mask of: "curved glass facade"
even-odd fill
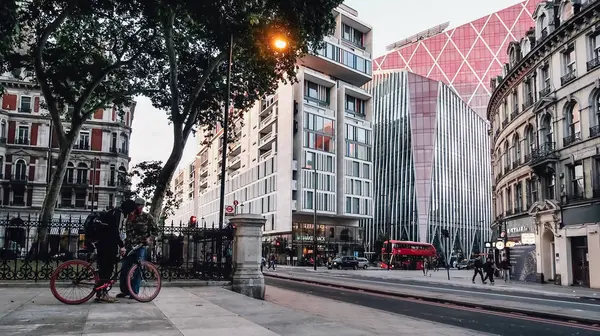
[[[373,247],[378,235],[391,233],[392,239],[398,239],[433,243],[446,256],[468,257],[471,253],[482,251],[481,244],[489,238],[489,228],[492,216],[491,207],[491,179],[488,128],[488,122],[478,115],[447,85],[406,71],[376,73],[367,89],[373,94],[374,110],[374,198],[376,203],[374,219],[365,222],[367,244]],[[450,234],[449,241],[439,237],[444,229]]]

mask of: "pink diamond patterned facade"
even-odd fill
[[[449,84],[472,109],[485,119],[487,104],[491,95],[490,79],[502,74],[502,65],[508,62],[507,49],[510,42],[519,40],[524,37],[526,32],[535,25],[532,15],[537,5],[542,0],[528,0],[466,24],[394,50],[374,60],[373,65],[374,71],[404,69],[429,78]]]

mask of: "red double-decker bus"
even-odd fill
[[[390,247],[386,240],[382,249],[382,257],[381,268],[388,268],[388,262],[392,268],[397,269],[415,270],[419,270],[423,268],[423,263],[424,259],[431,259],[432,257],[436,257],[437,253],[435,248],[432,244],[408,241],[390,240],[391,246],[391,254],[389,253]]]

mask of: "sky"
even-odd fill
[[[402,0],[346,0],[345,3],[358,11],[359,17],[362,21],[372,26],[374,47],[373,52],[374,58],[385,54],[385,46],[450,20],[450,28],[458,26],[499,10],[521,2],[521,0],[420,0],[416,1]],[[168,124],[166,112],[153,108],[149,100],[143,97],[138,99],[133,124],[133,132],[130,145],[131,161],[131,167],[137,163],[148,160],[155,160],[166,161],[171,151],[173,135],[172,125]],[[190,135],[180,167],[182,167],[193,159],[197,151],[196,139]]]

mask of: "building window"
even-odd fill
[[[27,96],[21,96],[20,106],[19,108],[19,112],[26,113],[31,113],[31,102],[32,98]]]
[[[363,166],[363,173],[362,177],[366,179],[370,179],[370,168],[369,164],[364,163]]]
[[[536,143],[534,131],[532,126],[528,125],[525,132],[525,151],[526,155],[532,153],[536,146]]]
[[[506,198],[507,210],[509,215],[513,213],[512,210],[513,210],[512,195],[512,188],[510,187],[509,186],[506,190]]]
[[[345,106],[346,111],[359,116],[364,117],[365,113],[365,107],[366,103],[364,100],[348,95],[346,95]]]
[[[521,182],[518,182],[515,186],[515,213],[519,213],[522,212],[523,199],[522,190],[522,186]]]
[[[304,128],[314,131],[330,135],[335,135],[335,131],[334,120],[320,116],[308,113],[305,113],[304,124]]]
[[[128,136],[126,135],[122,135],[121,138],[122,139],[121,146],[121,152],[124,154],[128,154]]]
[[[112,194],[108,194],[108,208],[110,209],[114,208],[114,195]]]
[[[67,166],[66,172],[65,175],[64,182],[68,184],[72,184],[74,179],[74,167],[73,163],[69,162]]]
[[[18,160],[15,165],[15,180],[22,181],[26,181],[27,179],[27,166],[25,161],[23,160]]]
[[[77,184],[87,184],[88,178],[87,179],[88,168],[86,164],[84,163],[79,163],[77,167]]]
[[[584,177],[583,164],[580,162],[572,166],[569,166],[569,170],[571,181],[571,194],[569,198],[574,199],[583,199],[585,194],[584,185]]]
[[[76,148],[82,150],[89,150],[90,137],[90,133],[88,132],[80,132],[79,141],[76,145]]]
[[[360,199],[358,198],[352,198],[352,213],[357,214],[361,213],[360,212]]]
[[[518,114],[519,112],[518,94],[516,90],[512,93],[513,112],[514,114]]]
[[[29,145],[29,127],[27,126],[19,126],[18,129],[17,136],[15,140],[16,145],[17,144],[24,145]]]
[[[524,100],[523,104],[525,109],[531,106],[534,102],[533,87],[532,80],[534,79],[528,78],[530,79],[526,79],[523,83],[523,88]]]
[[[574,9],[573,4],[569,1],[563,1],[562,7],[560,15],[560,22],[562,23],[566,21],[571,18],[574,14]]]
[[[350,197],[346,197],[346,211],[344,212],[348,213],[352,213],[352,198]]]
[[[84,191],[80,191],[82,192],[76,192],[75,195],[75,207],[78,208],[86,208],[86,194],[88,194]]]
[[[305,155],[305,167],[315,168],[315,153],[310,152],[306,152]]]
[[[115,165],[110,165],[109,179],[108,184],[110,186],[115,186],[116,170],[116,169]]]
[[[72,200],[73,194],[71,189],[66,189],[61,191],[61,206],[69,208],[74,206],[73,205]]]
[[[570,46],[562,55],[563,63],[563,73],[564,75],[563,84],[576,76],[576,58],[574,46]]]
[[[348,157],[366,161],[370,161],[371,159],[371,147],[354,143],[348,142],[346,144],[346,156]]]
[[[590,136],[595,136],[600,135],[600,90],[595,90],[592,94],[592,99],[591,97],[592,104],[590,107]]]
[[[550,78],[549,67],[548,65],[544,65],[540,70],[540,87],[542,88],[541,93],[542,96],[544,96],[550,92],[551,82]]]
[[[23,188],[18,188],[14,190],[13,191],[13,198],[12,205],[17,206],[25,206],[25,189]]]
[[[546,191],[546,199],[554,200],[555,198],[555,176],[556,175],[552,174],[545,177]]]
[[[593,194],[594,198],[600,197],[600,158],[594,160],[595,166],[594,177],[592,181],[593,183]]]
[[[566,136],[563,145],[567,146],[581,139],[580,118],[580,111],[579,106],[576,102],[572,102],[567,104],[566,111]]]
[[[342,37],[345,41],[351,42],[352,44],[361,48],[364,48],[364,34],[361,32],[355,29],[354,28],[342,23],[343,32]]]
[[[334,153],[335,146],[334,145],[334,139],[332,136],[328,136],[314,133],[313,132],[305,131],[305,137],[304,146],[307,148],[318,150],[330,153]]]
[[[110,152],[116,153],[117,151],[117,133],[112,133],[111,137],[111,141]]]
[[[533,203],[537,201],[534,197],[538,195],[534,195],[534,190],[536,191],[535,179],[527,179],[525,183],[526,183],[526,203],[527,211],[533,204]]]
[[[587,70],[589,71],[595,68],[600,65],[600,33],[596,33],[596,34],[590,36],[589,39],[590,60],[588,63]]]
[[[540,128],[541,141],[544,145],[544,149],[553,150],[554,143],[553,138],[552,116],[549,113],[542,118],[541,129]],[[550,147],[548,146],[552,146],[552,148],[547,148],[545,147]]]
[[[329,98],[330,88],[311,82],[306,80],[304,84],[304,93],[305,97],[320,102],[324,103],[329,104]]]
[[[304,201],[305,207],[303,208],[308,209],[313,209],[313,198],[314,192],[312,191],[306,191],[305,194],[305,203]]]
[[[346,124],[346,139],[348,140],[370,145],[371,133],[369,130],[351,125]]]

